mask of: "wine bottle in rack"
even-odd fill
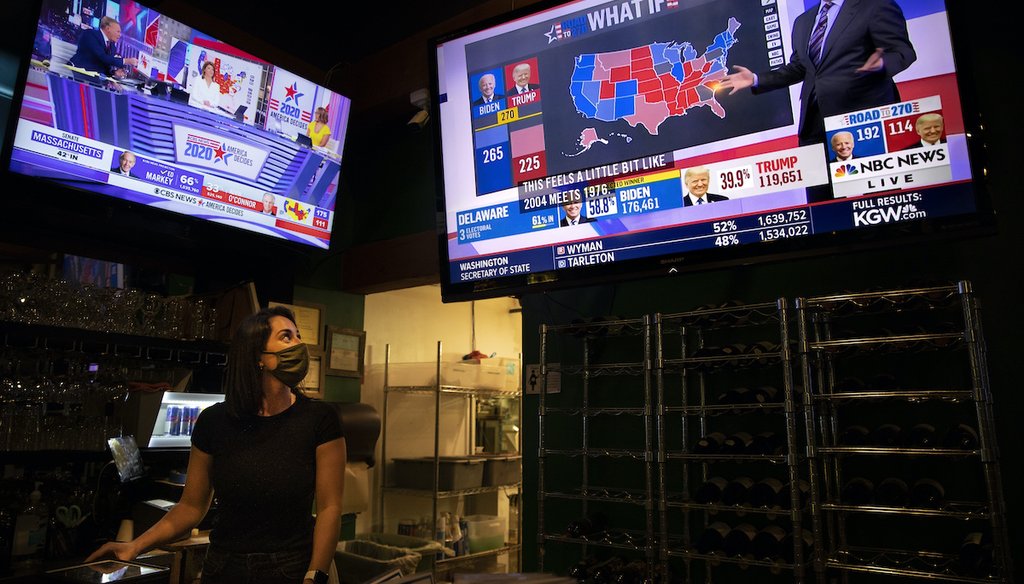
[[[721,501],[722,494],[728,484],[727,480],[721,477],[711,477],[697,488],[694,497],[695,502],[702,504],[715,504]]]
[[[595,584],[613,584],[617,575],[625,564],[624,560],[617,556],[613,556],[612,558],[595,566],[591,571],[591,581]]]
[[[778,479],[769,477],[762,479],[753,485],[749,491],[748,499],[751,506],[759,508],[770,508],[779,504],[780,495],[784,492],[785,488],[784,484]]]
[[[756,434],[752,438],[751,444],[748,450],[753,454],[757,454],[769,456],[774,456],[782,454],[785,449],[784,436],[770,431]]]
[[[725,538],[731,530],[730,526],[723,522],[714,522],[703,529],[695,544],[695,548],[699,554],[708,554],[721,551],[724,546]]]
[[[863,380],[858,377],[844,377],[837,381],[833,386],[833,391],[840,392],[860,392],[864,390],[866,386]]]
[[[755,395],[753,391],[745,387],[735,387],[719,394],[717,397],[717,403],[724,405],[734,405],[755,403]]]
[[[920,423],[912,427],[908,432],[907,443],[909,447],[932,449],[938,446],[939,439],[935,427],[926,423]]]
[[[615,584],[644,584],[647,573],[647,563],[643,560],[632,560],[622,568],[614,579]]]
[[[751,446],[753,438],[749,433],[743,432],[737,432],[727,437],[722,443],[720,450],[721,453],[735,455],[751,453]]]
[[[947,449],[974,450],[978,448],[980,442],[977,433],[974,428],[966,424],[960,424],[951,428],[947,431],[943,440],[943,444]]]
[[[901,427],[895,424],[882,424],[875,429],[871,434],[870,443],[874,446],[889,448],[898,448],[904,446],[904,441]]]
[[[751,552],[754,558],[758,560],[771,560],[782,556],[782,546],[786,536],[786,531],[779,526],[773,524],[765,527],[758,531],[753,540],[751,547]]]
[[[868,388],[874,391],[892,391],[900,388],[899,382],[897,381],[896,377],[890,374],[883,373],[871,376],[866,384]]]
[[[812,557],[814,540],[812,531],[806,528],[801,530],[800,535],[800,539],[802,550],[803,562],[808,563]],[[794,546],[794,532],[790,531],[786,535],[781,544],[781,556],[784,561],[791,564],[794,562],[795,547]]]
[[[751,524],[743,523],[731,529],[725,538],[723,549],[726,556],[733,557],[738,557],[746,556],[751,553],[752,543],[758,531]]]
[[[991,574],[993,566],[993,547],[988,533],[978,532],[973,532],[967,534],[961,543],[958,555],[959,564],[967,576],[987,576]]]
[[[855,477],[847,482],[843,487],[840,494],[841,502],[848,505],[868,505],[873,501],[874,493],[874,484],[868,479],[861,477]]]
[[[746,353],[747,349],[746,345],[741,343],[735,343],[724,345],[720,348],[720,355],[728,357],[739,357]]]
[[[798,492],[798,498],[800,509],[805,509],[810,499],[810,486],[808,482],[799,478],[796,482],[796,489]],[[792,496],[793,482],[785,484],[784,490],[779,494],[778,504],[781,509],[788,510],[792,509]]]
[[[592,569],[600,560],[592,556],[589,556],[568,569],[567,575],[572,578],[576,579],[581,584],[583,584],[589,577]]]
[[[914,482],[909,493],[909,502],[912,507],[926,509],[941,509],[945,507],[946,502],[945,489],[938,481],[928,478],[922,478]]]
[[[753,389],[754,403],[760,403],[764,404],[777,403],[781,402],[781,395],[777,388],[770,386],[758,386]]]
[[[729,481],[722,491],[721,504],[731,506],[745,504],[749,499],[749,493],[755,482],[750,477],[742,476]]]
[[[719,452],[727,438],[723,433],[717,432],[713,432],[700,438],[693,447],[693,452],[699,454],[714,454]]]
[[[845,446],[862,446],[867,445],[870,441],[870,430],[863,426],[859,425],[851,425],[842,430],[837,438],[838,444]]]
[[[770,341],[760,341],[746,346],[745,351],[746,354],[755,357],[755,361],[759,364],[764,364],[768,362],[768,355],[777,353],[782,349],[779,345]]]
[[[570,521],[567,525],[566,532],[570,537],[579,538],[607,530],[608,523],[607,516],[603,513],[598,511],[589,513],[584,517]]]
[[[896,507],[903,507],[907,506],[910,490],[906,482],[901,479],[894,477],[890,477],[880,481],[875,490],[875,499],[876,503],[883,506]]]

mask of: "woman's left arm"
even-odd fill
[[[317,511],[313,539],[313,551],[308,570],[319,570],[325,573],[329,571],[340,535],[343,490],[346,461],[346,443],[343,437],[319,445],[316,450],[316,486],[315,496]]]

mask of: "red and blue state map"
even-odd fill
[[[728,25],[699,56],[690,42],[658,42],[613,52],[581,54],[577,56],[569,88],[576,110],[585,117],[606,122],[624,120],[632,126],[642,126],[652,135],[657,135],[660,125],[669,117],[685,115],[690,108],[707,106],[720,118],[725,118],[726,111],[715,97],[715,89],[720,79],[728,73],[728,52],[736,41],[735,32],[742,24],[734,18],[729,18]]]

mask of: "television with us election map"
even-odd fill
[[[14,89],[14,103],[4,157],[10,171],[148,207],[226,225],[304,246],[327,249],[330,245],[350,102],[343,96],[134,0],[38,0],[33,41],[23,49],[24,62]],[[315,140],[302,141],[314,121]]]
[[[447,301],[506,295],[881,245],[900,245],[925,238],[989,232],[994,222],[981,171],[979,126],[964,71],[956,66],[965,40],[953,25],[958,17],[943,0],[850,0],[825,6],[811,0],[580,0],[540,5],[437,38],[431,44],[439,203],[445,219],[440,237],[442,296]]]

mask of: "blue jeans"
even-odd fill
[[[270,553],[240,553],[221,550],[211,547],[207,552],[202,571],[202,584],[301,584],[309,565],[311,550],[286,551]]]

